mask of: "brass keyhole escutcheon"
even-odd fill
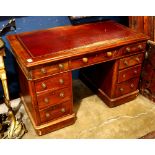
[[[82,58],[82,60],[85,64],[86,63],[88,62],[88,58],[84,57],[86,58]]]

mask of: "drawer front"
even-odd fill
[[[38,105],[39,109],[43,109],[55,104],[63,102],[67,100],[71,99],[72,95],[71,88],[63,88],[65,89],[56,90],[58,91],[54,91],[50,92],[52,91],[45,93],[41,93],[43,94],[37,95],[37,97]]]
[[[142,63],[144,57],[144,53],[142,53],[140,54],[128,57],[121,59],[120,58],[119,69],[122,69],[132,66]]]
[[[139,78],[136,78],[129,80],[116,85],[115,93],[115,97],[118,97],[132,92],[137,90],[138,86]]]
[[[34,69],[31,71],[32,75],[32,78],[35,79],[40,79],[42,77],[48,76],[54,74],[66,71],[68,70],[68,62],[61,62],[56,64],[46,65],[46,66],[44,65],[38,68]]]
[[[107,51],[99,52],[93,55],[86,55],[82,57],[74,59],[73,58],[70,62],[70,65],[71,69],[75,69],[80,68],[86,66],[92,65],[95,64],[109,60],[110,60],[114,59],[118,57],[120,53],[119,54],[118,50],[113,50],[111,51]]]
[[[42,123],[52,120],[56,119],[60,117],[62,117],[68,114],[71,114],[72,110],[71,112],[72,102],[70,101],[66,101],[68,102],[65,102],[58,104],[52,106],[47,109],[40,111],[40,118]]]
[[[35,83],[36,92],[39,93],[43,91],[52,90],[52,91],[55,90],[66,87],[70,84],[70,81],[71,83],[70,79],[72,75],[71,72],[68,72],[59,74],[46,78],[45,78],[41,80],[37,80]]]
[[[141,72],[141,65],[137,65],[137,66],[132,67],[119,71],[118,76],[118,83],[129,80],[130,79],[135,77],[139,77]]]
[[[120,49],[124,54],[128,54],[136,52],[141,52],[146,50],[146,42],[140,42],[142,43],[133,44],[125,46]]]

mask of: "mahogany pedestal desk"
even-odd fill
[[[80,78],[92,87],[105,103],[111,107],[113,107],[134,99],[138,94],[138,85],[140,73],[146,45],[146,42],[149,38],[143,34],[135,32],[129,28],[112,21],[101,22],[74,26],[65,26],[30,32],[12,35],[8,35],[7,38],[12,48],[12,52],[14,55],[19,66],[19,75],[21,90],[21,98],[25,106],[27,112],[38,135],[42,135],[61,128],[74,123],[76,117],[73,111],[72,79],[72,70],[82,68],[81,74]]]

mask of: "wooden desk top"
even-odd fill
[[[28,32],[23,33],[14,35],[8,35],[7,38],[11,45],[14,53],[16,57],[20,61],[27,67],[31,67],[39,64],[43,64],[49,62],[70,58],[99,50],[103,50],[108,48],[112,48],[118,46],[122,46],[122,45],[145,40],[150,39],[143,34],[135,32],[127,27],[124,26],[113,21],[107,21],[105,22],[100,22],[94,23],[75,26],[66,26],[47,29],[43,30]]]

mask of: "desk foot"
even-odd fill
[[[33,125],[36,132],[39,136],[46,134],[59,129],[66,127],[75,123],[75,114],[71,114],[73,115],[68,115],[63,117],[63,118],[58,119],[54,121],[52,121],[48,123],[38,126]]]
[[[118,106],[127,102],[131,101],[137,97],[139,93],[139,90],[137,90],[133,92],[123,95],[119,97],[115,98],[112,99],[107,96],[101,89],[98,89],[98,91],[97,95],[111,108]]]

